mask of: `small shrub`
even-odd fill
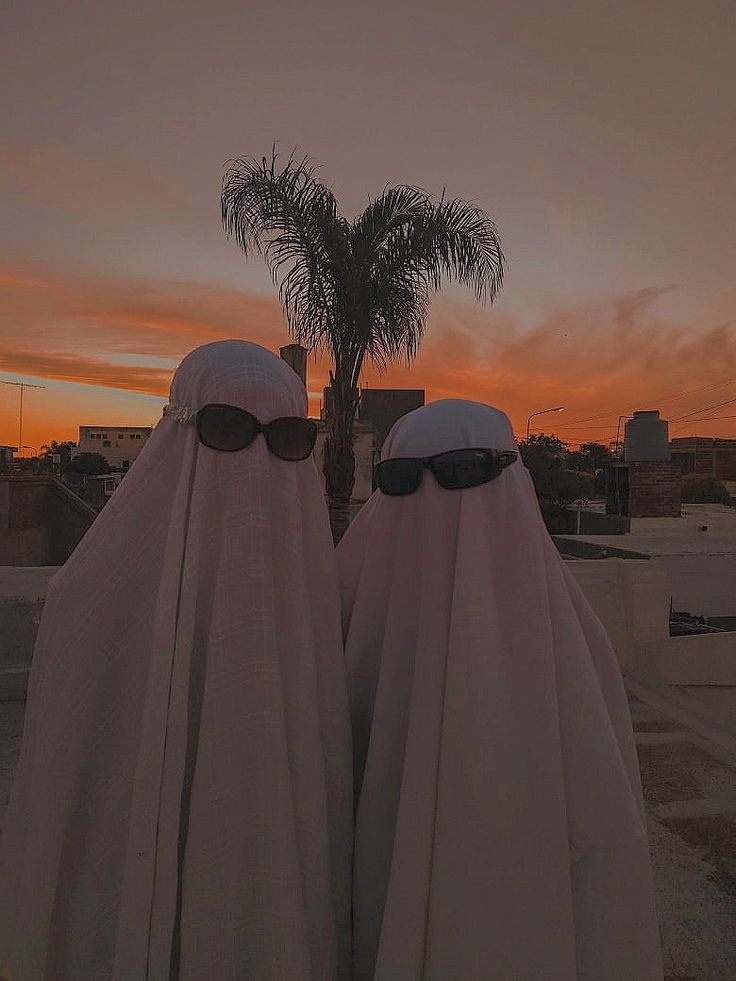
[[[681,478],[681,490],[683,503],[715,503],[729,505],[731,501],[729,491],[723,483],[711,477],[696,475],[688,475]]]

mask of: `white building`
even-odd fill
[[[152,432],[152,427],[110,426],[79,426],[79,445],[72,451],[75,457],[82,453],[97,453],[105,457],[111,466],[126,471],[138,456]]]

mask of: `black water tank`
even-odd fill
[[[646,411],[636,411],[625,427],[624,458],[627,463],[640,462],[665,462],[670,460],[668,429],[668,422],[660,418],[659,410],[648,410]]]

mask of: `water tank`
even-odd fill
[[[626,463],[639,462],[664,462],[670,459],[668,428],[668,422],[660,418],[659,410],[648,410],[646,411],[636,411],[631,419],[625,424],[624,458]]]

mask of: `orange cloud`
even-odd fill
[[[709,416],[736,416],[736,322],[700,329],[661,321],[652,310],[667,289],[645,289],[634,295],[571,309],[552,311],[532,329],[522,329],[515,317],[439,299],[436,303],[424,343],[412,370],[392,367],[381,380],[381,384],[425,387],[429,398],[464,397],[495,404],[508,412],[518,433],[524,433],[529,413],[562,404],[566,412],[536,419],[537,428],[552,431],[573,443],[592,439],[607,440],[615,436],[619,416],[641,408],[659,408],[672,422],[672,435],[700,434],[725,436],[736,433],[736,419],[705,419]],[[703,412],[697,409],[734,398],[732,405]],[[375,384],[375,375],[366,375]]]
[[[382,375],[367,365],[362,383],[374,387],[425,387],[428,399],[464,397],[497,404],[510,414],[518,432],[524,431],[529,413],[563,403],[566,413],[536,420],[538,425],[575,443],[588,439],[606,440],[614,436],[619,415],[654,406],[673,421],[673,434],[729,435],[736,432],[735,420],[705,417],[736,415],[736,406],[697,412],[703,407],[736,397],[736,326],[731,323],[702,328],[671,324],[656,317],[656,301],[669,289],[651,288],[630,296],[571,309],[551,310],[535,327],[525,328],[509,313],[436,298],[420,353],[412,367],[395,365]],[[0,267],[0,371],[62,382],[29,400],[28,443],[36,446],[53,438],[74,438],[79,423],[148,423],[159,414],[152,396],[165,397],[176,362],[195,346],[218,338],[244,337],[275,350],[289,339],[277,298],[187,283],[98,280],[87,282],[16,268]],[[0,386],[0,443],[17,432],[15,391]],[[319,410],[319,393],[327,378],[327,360],[312,357],[308,364],[313,413]]]

